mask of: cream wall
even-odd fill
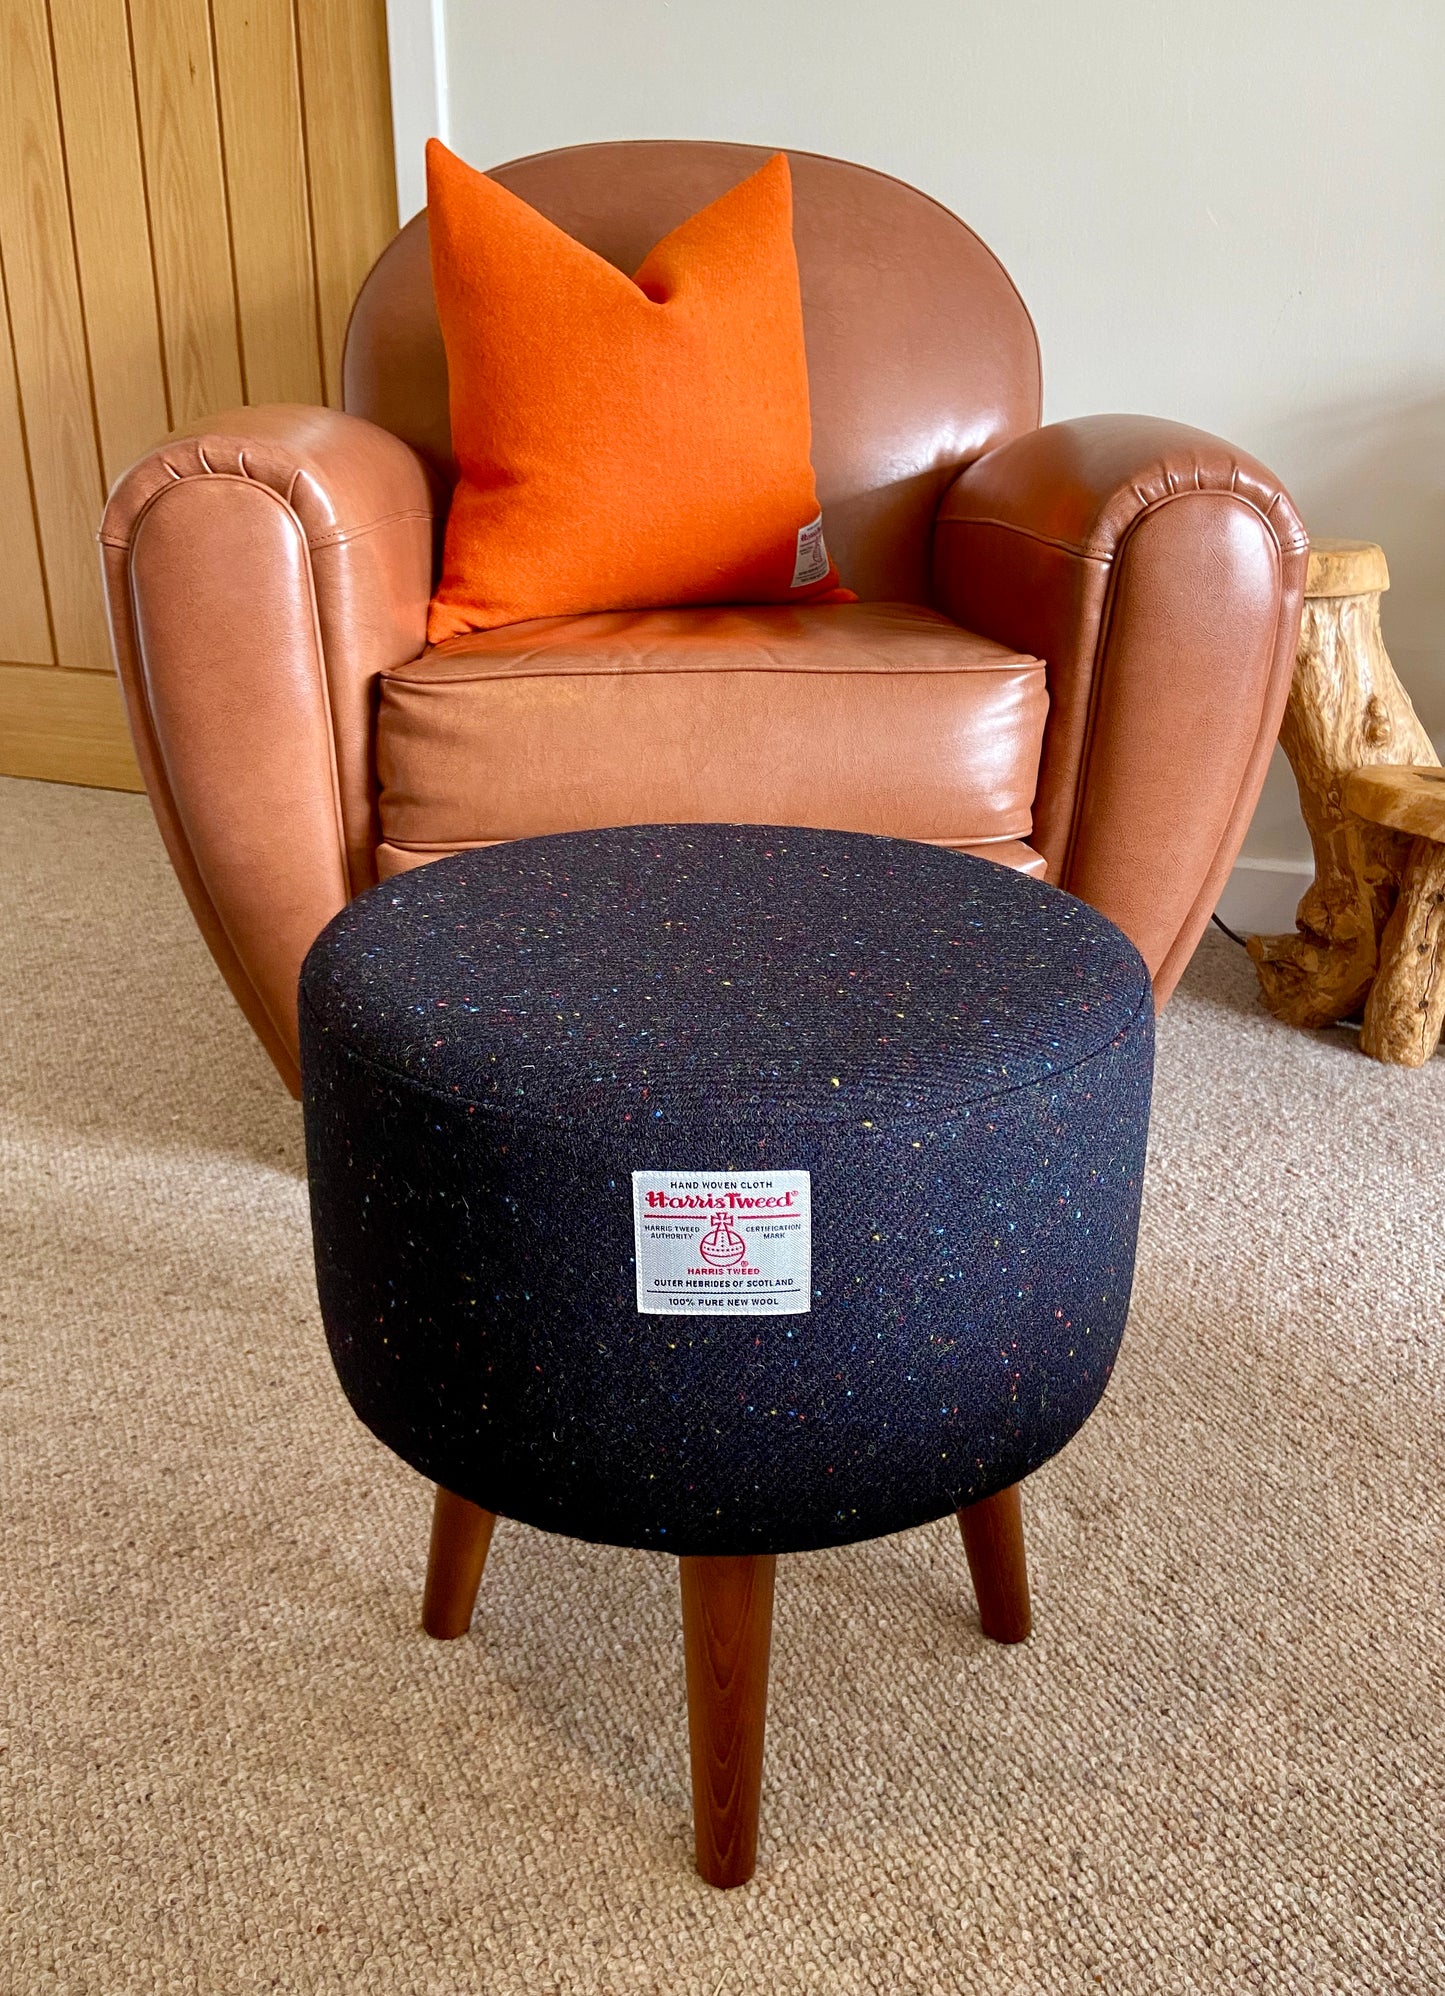
[[[393,44],[410,51],[441,8],[447,85],[440,101],[398,104],[402,186],[418,191],[417,152],[429,126],[479,166],[547,147],[616,136],[722,137],[831,152],[870,163],[921,186],[967,219],[1002,257],[1034,313],[1043,346],[1048,420],[1113,408],[1166,414],[1217,431],[1263,458],[1288,482],[1313,533],[1373,537],[1386,545],[1395,586],[1386,601],[1387,642],[1429,728],[1445,737],[1445,3],[1429,0],[1093,0],[617,0],[393,0]],[[1308,855],[1287,770],[1275,771],[1245,850],[1272,865]]]

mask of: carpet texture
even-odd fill
[[[312,1292],[299,1116],[255,1046],[193,931],[141,799],[14,782],[1,783],[0,1020],[6,1037],[0,1371],[0,1991],[424,1993],[428,1996],[743,1996],[743,1992],[1434,1992],[1445,1986],[1445,1407],[1445,1258],[1441,1252],[1445,1061],[1413,1074],[1366,1062],[1345,1032],[1300,1036],[1256,1009],[1247,961],[1211,935],[1163,1021],[1135,1303],[1116,1379],[1087,1429],[1025,1492],[1038,1632],[1013,1652],[982,1641],[952,1524],[780,1563],[760,1874],[749,1888],[719,1896],[693,1877],[676,1573],[670,1561],[499,1526],[473,1637],[435,1646],[416,1631],[430,1493],[349,1414],[331,1373]]]

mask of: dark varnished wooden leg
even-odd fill
[[[1015,1484],[982,1501],[959,1510],[957,1514],[985,1635],[1000,1643],[1019,1643],[1030,1635],[1031,1615],[1019,1485]]]
[[[428,1565],[422,1611],[422,1627],[427,1634],[438,1639],[456,1639],[468,1633],[496,1519],[492,1513],[438,1486],[436,1492]]]
[[[766,1712],[775,1560],[773,1555],[684,1557],[680,1560],[697,1870],[707,1882],[722,1889],[743,1885],[755,1869]]]

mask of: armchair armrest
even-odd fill
[[[1120,415],[1051,424],[990,452],[963,471],[943,499],[935,527],[934,576],[939,605],[968,628],[1046,659],[1051,704],[1041,761],[1033,843],[1046,855],[1049,878],[1103,910],[1131,936],[1150,966],[1159,1005],[1167,998],[1205,926],[1249,824],[1287,697],[1299,626],[1309,542],[1287,492],[1265,467],[1205,432],[1157,419]]]
[[[203,933],[237,1000],[294,1093],[298,1085],[295,992],[300,963],[314,936],[350,896],[375,879],[376,810],[372,749],[372,680],[422,651],[433,561],[433,500],[428,474],[412,449],[370,423],[327,409],[279,405],[230,411],[159,446],[116,481],[100,532],[112,640],[139,762],[169,854]]]

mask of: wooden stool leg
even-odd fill
[[[445,1640],[459,1638],[468,1632],[496,1519],[495,1515],[437,1485],[421,1623],[428,1635]]]
[[[697,1870],[712,1885],[726,1889],[747,1883],[755,1869],[764,1742],[775,1563],[773,1555],[684,1557],[680,1560]]]
[[[1021,1642],[1030,1635],[1031,1615],[1019,1485],[1015,1484],[982,1501],[960,1509],[957,1514],[985,1635],[1000,1644]]]

